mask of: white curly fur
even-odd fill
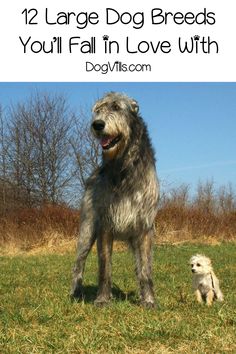
[[[212,266],[210,258],[200,254],[195,254],[197,255],[192,256],[190,260],[191,269],[193,274],[193,288],[195,292],[196,298],[198,302],[202,302],[204,300],[208,306],[212,306],[213,300],[223,301],[223,295],[220,289],[219,285],[219,281],[214,272]]]

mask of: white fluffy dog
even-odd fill
[[[211,260],[207,257],[203,255],[197,254],[192,256],[190,260],[191,267],[193,275],[193,289],[194,289],[197,301],[200,303],[204,300],[208,306],[212,306],[213,300],[223,301],[223,295],[220,289],[219,285],[219,281],[214,272],[211,264]]]

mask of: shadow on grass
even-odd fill
[[[74,297],[71,297],[71,301],[74,302],[79,302],[83,301],[85,303],[94,303],[95,300],[97,295],[98,289],[98,287],[93,285],[84,285],[81,292],[78,296]],[[118,286],[114,285],[113,284],[112,291],[112,300],[115,301],[127,301],[133,304],[138,304],[139,302],[137,295],[134,291],[127,292],[123,292]]]

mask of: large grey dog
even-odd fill
[[[151,276],[152,270],[152,245],[154,230],[154,222],[157,210],[159,190],[155,167],[155,161],[154,154],[145,123],[138,113],[139,109],[136,101],[122,94],[111,92],[96,102],[93,108],[93,118],[91,126],[92,132],[101,144],[103,157],[101,166],[93,172],[87,182],[85,194],[82,202],[80,228],[79,232],[77,260],[73,272],[72,297],[81,297],[82,291],[82,281],[85,263],[88,254],[96,239],[99,262],[99,283],[98,292],[95,304],[99,306],[107,304],[111,298],[111,262],[112,248],[114,239],[127,241],[134,253],[136,261],[136,273],[140,284],[141,302],[144,307],[154,307],[154,297],[153,284]]]

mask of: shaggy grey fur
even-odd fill
[[[140,285],[141,301],[144,306],[150,307],[154,306],[154,299],[153,284],[151,276],[152,268],[152,242],[154,230],[154,220],[156,215],[159,191],[155,167],[155,161],[154,154],[145,124],[143,120],[138,113],[139,108],[136,101],[124,95],[110,92],[93,106],[93,118],[91,128],[94,135],[100,142],[103,152],[103,158],[101,166],[95,171],[88,180],[84,197],[82,201],[77,260],[73,272],[73,280],[71,296],[80,297],[82,293],[82,280],[86,258],[96,239],[97,244],[99,263],[99,284],[97,297],[95,301],[96,305],[104,305],[111,299],[111,263],[112,247],[114,239],[127,241],[133,250],[136,261],[136,272]]]

